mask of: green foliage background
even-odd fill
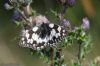
[[[29,49],[19,47],[18,44],[18,42],[15,37],[18,36],[20,30],[19,29],[11,20],[12,16],[12,11],[6,11],[3,7],[3,0],[0,0],[0,65],[5,64],[16,64],[23,66],[46,66],[48,65],[42,62],[43,60],[40,59],[39,56],[32,56],[30,53]],[[98,56],[100,56],[100,48],[99,50],[100,46],[100,1],[98,0],[91,0],[93,4],[93,5],[95,8],[95,15],[91,16],[87,15],[83,7],[81,0],[77,0],[76,4],[73,8],[69,8],[66,12],[66,18],[70,19],[71,23],[73,26],[77,26],[81,24],[82,22],[82,18],[88,16],[90,20],[90,29],[89,31],[92,36],[92,43],[94,44],[92,50],[92,52],[88,54],[87,59],[85,63],[90,62],[92,58],[93,59]],[[37,12],[42,14],[48,16],[48,18],[51,22],[55,22],[58,23],[58,21],[55,16],[51,13],[49,9],[53,9],[55,11],[60,12],[61,10],[61,8],[59,4],[54,0],[34,0],[33,4],[32,5],[34,10],[38,11]],[[66,60],[70,60],[71,58],[75,58],[77,51],[77,46],[75,45],[72,46],[68,48],[64,50],[66,51],[64,51]]]

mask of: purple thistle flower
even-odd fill
[[[77,0],[58,0],[63,6],[62,14],[66,14],[65,13],[69,6],[70,7],[71,7],[75,5],[76,1]]]
[[[70,6],[74,6],[76,2],[76,0],[66,0],[67,5]]]
[[[70,6],[74,6],[76,2],[76,0],[59,0],[63,5],[69,7]]]
[[[87,17],[86,17],[84,18],[83,19],[83,24],[82,25],[83,29],[89,29],[90,25],[90,23]]]
[[[61,27],[62,25],[65,29],[66,28],[71,26],[69,20],[63,19],[61,23]]]

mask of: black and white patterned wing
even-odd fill
[[[22,30],[22,36],[20,46],[25,47],[31,48],[31,49],[35,50],[39,50],[45,48],[43,47],[52,46],[56,46],[58,42],[60,42],[66,34],[66,32],[64,28],[58,25],[52,23],[46,24],[48,23],[44,23],[40,26],[35,26],[31,29],[26,29]]]

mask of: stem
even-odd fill
[[[50,58],[51,62],[50,66],[54,66],[54,61],[53,63],[54,57],[54,49],[52,48],[50,48]]]
[[[27,19],[22,13],[19,9],[17,9],[21,15],[22,17],[25,21],[30,23]]]
[[[65,14],[68,7],[65,5],[63,5],[63,9],[61,13],[63,16]]]
[[[79,47],[78,51],[79,49],[78,56],[78,60],[81,66],[81,59],[82,61],[81,54],[82,43],[79,43]]]
[[[25,24],[28,25],[30,25],[30,28],[32,28],[32,22],[31,22],[28,20],[27,19],[25,15],[23,14],[22,13],[20,9],[17,9],[21,15],[24,20],[25,20]],[[24,25],[24,22],[23,23]]]
[[[63,21],[65,17],[64,16],[68,7],[63,5],[63,8],[59,16],[60,20],[60,22],[63,22]],[[61,24],[62,23],[60,23],[60,24]]]
[[[61,57],[62,49],[60,49],[62,48],[58,49],[58,53],[59,57],[58,55],[59,60],[59,62],[58,60],[59,66],[61,66]]]

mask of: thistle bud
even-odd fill
[[[22,16],[18,10],[14,10],[13,17],[12,16],[13,21],[21,21],[22,20]]]

